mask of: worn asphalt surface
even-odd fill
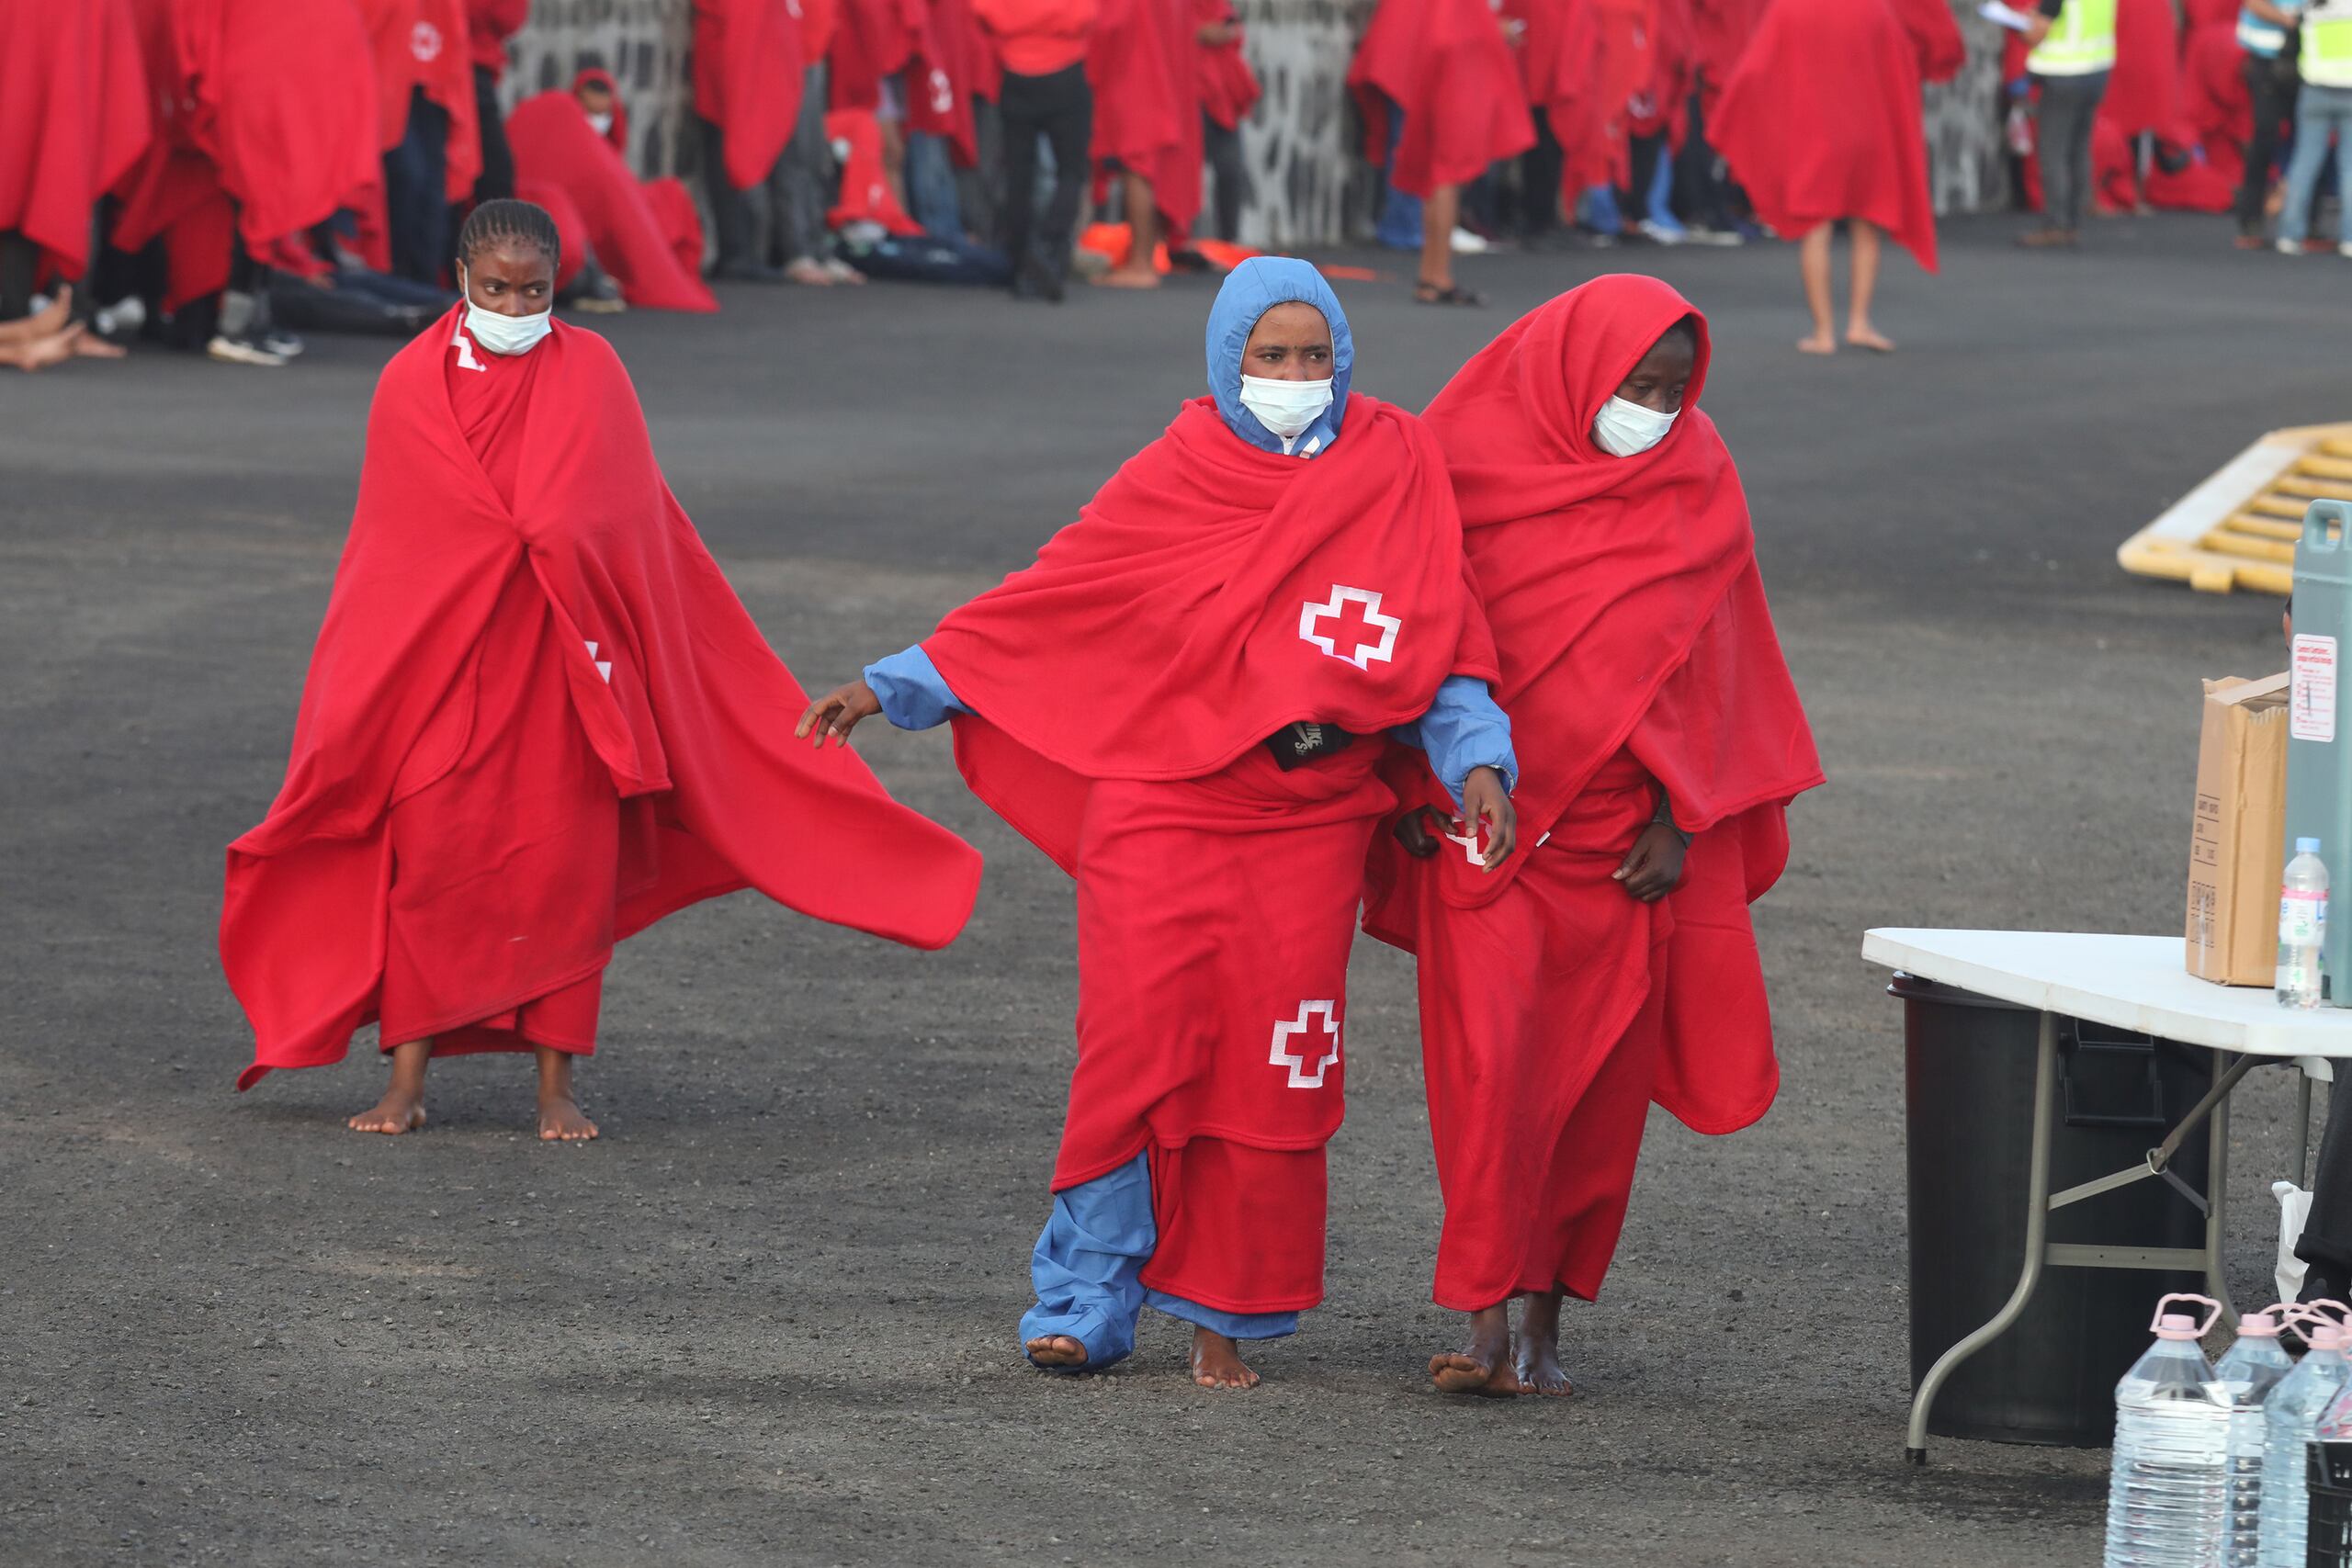
[[[1907,1374],[1901,1021],[1859,942],[1881,923],[2177,932],[2189,828],[2200,677],[2280,668],[2276,601],[2202,597],[2121,575],[2115,545],[2265,428],[2349,417],[2342,263],[2233,254],[2217,220],[2101,224],[2081,255],[2025,255],[1995,220],[1951,224],[1941,277],[1892,262],[1880,318],[1902,353],[1805,360],[1789,251],[1510,254],[1464,263],[1486,311],[1416,309],[1395,257],[1383,282],[1341,284],[1360,346],[1357,388],[1416,407],[1518,311],[1610,265],[1658,271],[1710,311],[1718,356],[1706,400],[1743,465],[1779,621],[1833,780],[1795,811],[1790,874],[1759,910],[1787,1084],[1758,1128],[1710,1142],[1656,1113],[1622,1254],[1600,1304],[1569,1311],[1574,1401],[1456,1402],[1431,1393],[1419,1369],[1457,1330],[1426,1298],[1439,1207],[1426,1136],[1408,962],[1360,943],[1351,1014],[1351,1118],[1333,1147],[1329,1304],[1258,1359],[1266,1384],[1245,1396],[1195,1391],[1167,1319],[1113,1375],[1061,1381],[1028,1370],[1013,1339],[1064,1093],[1075,985],[1068,884],[962,790],[943,737],[870,729],[862,743],[893,788],[983,848],[990,873],[968,935],[943,954],[899,951],[741,896],[682,914],[623,949],[607,987],[602,1053],[580,1075],[601,1143],[542,1147],[521,1061],[468,1057],[435,1070],[430,1131],[393,1140],[343,1130],[381,1086],[374,1053],[232,1093],[250,1040],[214,957],[221,850],[269,801],[356,481],[366,401],[389,343],[324,339],[285,372],[237,370],[159,353],[0,384],[0,1563],[1521,1563],[2030,1568],[2097,1560],[2106,1455],[1943,1441],[1925,1471],[1901,1462]],[[602,321],[636,377],[669,478],[756,616],[807,685],[829,687],[1015,566],[1198,387],[1208,284],[1183,280],[1150,299],[1081,293],[1060,310],[948,290],[729,291],[723,316]],[[2241,1298],[2267,1299],[2271,1177],[2288,1173],[2290,1089],[2275,1073],[2240,1096],[2233,1270]]]

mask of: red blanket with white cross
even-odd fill
[[[1029,567],[947,616],[923,645],[950,687],[977,717],[956,719],[958,759],[974,791],[1066,869],[1074,863],[1079,812],[1091,780],[1191,780],[1216,773],[1282,728],[1304,719],[1369,736],[1419,717],[1448,674],[1495,678],[1491,639],[1465,577],[1458,513],[1441,456],[1419,419],[1360,393],[1350,397],[1340,439],[1311,461],[1264,451],[1236,437],[1206,396],[1189,402],[1162,437],[1132,457]]]
[[[559,321],[540,346],[510,504],[459,427],[444,371],[459,313],[454,309],[389,363],[372,402],[357,505],[310,670],[283,786],[266,819],[230,846],[220,942],[223,967],[259,1038],[241,1088],[270,1069],[333,1062],[373,1013],[385,960],[386,909],[392,874],[390,808],[445,778],[469,740],[467,726],[434,722],[447,704],[467,700],[486,627],[509,581],[527,573],[552,608],[575,717],[625,811],[618,901],[605,946],[697,900],[749,887],[810,916],[929,949],[954,940],[978,893],[979,857],[953,834],[893,801],[854,752],[811,750],[792,736],[807,697],[752,620],[663,480],[631,381],[605,339]],[[469,829],[488,876],[529,847],[539,820],[527,798]]]

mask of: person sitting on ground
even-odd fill
[[[1145,1304],[1193,1325],[1193,1377],[1204,1388],[1255,1385],[1236,1341],[1287,1336],[1323,1296],[1327,1143],[1342,1119],[1347,963],[1369,837],[1391,798],[1374,773],[1382,733],[1407,725],[1500,865],[1513,843],[1509,732],[1486,691],[1494,668],[1461,555],[1457,518],[1435,448],[1412,416],[1349,389],[1353,345],[1339,299],[1304,261],[1247,260],[1225,279],[1207,327],[1210,396],[1195,399],[1018,573],[946,617],[931,637],[811,705],[799,728],[820,747],[878,712],[904,729],[955,721],[957,761],[973,790],[1078,881],[1079,1043],[1048,1222],[1032,1254],[1035,1303],[1021,1325],[1025,1355],[1050,1371],[1100,1371],[1130,1354]]]
[[[457,245],[463,301],[392,358],[373,397],[357,506],[307,681],[285,784],[266,820],[230,847],[220,942],[224,970],[258,1037],[242,1089],[273,1070],[339,1061],[356,1028],[377,1021],[392,1079],[378,1104],[348,1121],[354,1131],[398,1135],[424,1127],[430,1057],[491,1050],[537,1057],[540,1138],[572,1142],[598,1135],[573,1094],[571,1062],[595,1049],[604,974],[616,942],[686,905],[750,886],[806,914],[929,949],[952,942],[970,912],[979,858],[957,838],[892,800],[856,759],[793,745],[786,728],[807,699],[752,622],[663,481],[631,382],[605,339],[551,320],[560,240],[546,210],[511,199],[476,208]]]
[[[1704,318],[1663,281],[1620,274],[1589,281],[1522,318],[1455,375],[1426,412],[1461,500],[1466,552],[1497,640],[1499,699],[1528,771],[1517,807],[1529,851],[1487,875],[1475,830],[1454,824],[1452,796],[1416,757],[1393,752],[1387,776],[1407,813],[1376,843],[1365,929],[1418,954],[1425,1084],[1444,1213],[1432,1295],[1439,1305],[1472,1314],[1468,1343],[1429,1362],[1438,1389],[1476,1394],[1570,1393],[1557,1347],[1563,1297],[1594,1300],[1618,1243],[1649,1103],[1656,1100],[1698,1132],[1724,1134],[1761,1117],[1778,1087],[1765,985],[1747,909],[1785,864],[1785,804],[1824,778],[1757,574],[1749,515],[1729,452],[1698,403],[1710,361]],[[1514,1295],[1526,1298],[1515,1359],[1507,1309]]]

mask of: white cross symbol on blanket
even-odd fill
[[[1401,618],[1381,613],[1383,595],[1378,592],[1334,584],[1329,601],[1304,603],[1299,624],[1299,637],[1328,654],[1366,671],[1372,661],[1390,661],[1401,626]],[[1326,621],[1333,623],[1329,635],[1317,628]],[[1351,605],[1358,613],[1348,613]]]
[[[1275,1022],[1269,1065],[1288,1067],[1288,1087],[1295,1089],[1322,1088],[1328,1068],[1339,1061],[1340,1054],[1340,1027],[1334,999],[1303,1001],[1295,1019]],[[1290,1047],[1295,1037],[1308,1033],[1305,1050],[1296,1052]],[[1308,1035],[1310,1018],[1320,1015],[1320,1031]]]

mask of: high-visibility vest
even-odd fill
[[[2028,56],[2028,71],[2041,75],[2080,75],[2111,69],[2116,60],[2117,0],[2067,0],[2042,43]]]
[[[2305,12],[2302,23],[2300,70],[2304,84],[2336,88],[2352,88],[2352,6],[2338,1]]]

